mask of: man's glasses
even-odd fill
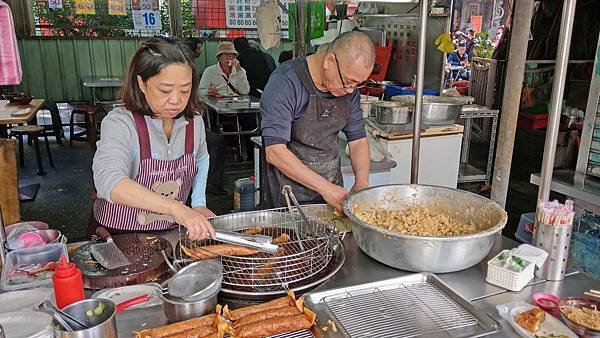
[[[340,68],[338,59],[335,53],[333,53],[339,78],[344,89],[355,89],[361,88],[366,86],[367,82],[368,81],[364,81],[359,83],[347,85],[344,79],[343,78]]]

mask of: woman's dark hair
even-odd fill
[[[187,47],[182,43],[174,39],[162,37],[154,37],[143,42],[136,52],[131,60],[127,74],[120,95],[124,103],[126,108],[135,114],[155,116],[138,84],[137,78],[138,74],[144,82],[156,75],[165,67],[171,64],[186,64],[192,68],[192,83],[191,94],[185,109],[177,118],[182,115],[188,118],[193,118],[197,113],[204,112],[204,106],[201,102],[197,94],[199,83],[199,77],[193,61],[191,53]]]

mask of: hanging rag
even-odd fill
[[[0,86],[19,85],[22,80],[22,71],[14,24],[11,10],[7,3],[1,0],[0,1],[0,32],[2,32],[2,39],[0,39]]]
[[[281,12],[279,6],[276,1],[271,0],[264,2],[260,5],[256,7],[256,19],[258,31],[258,35],[262,46],[266,49],[279,46],[281,38]]]
[[[443,53],[451,53],[455,48],[454,44],[450,35],[448,32],[442,32],[436,39],[434,44],[438,46],[437,49],[439,50]]]

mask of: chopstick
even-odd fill
[[[583,293],[588,296],[599,298],[600,298],[600,291],[592,289],[588,292]]]

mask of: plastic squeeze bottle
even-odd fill
[[[85,299],[82,278],[82,274],[79,268],[73,263],[68,262],[66,257],[63,255],[56,267],[52,278],[55,297],[57,307],[61,309],[75,302]]]

